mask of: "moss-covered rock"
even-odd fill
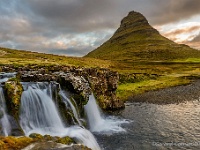
[[[57,137],[53,137],[49,135],[45,135],[43,136],[39,134],[35,133],[33,133],[28,137],[24,137],[26,136],[21,137],[17,137],[11,136],[6,137],[0,136],[0,150],[20,150],[34,143],[35,147],[35,149],[40,149],[42,150],[43,148],[46,150],[46,149],[55,148],[59,148],[60,145],[68,145],[75,144],[74,140],[69,137],[62,137],[64,138]],[[90,149],[82,145],[78,145],[77,147],[78,149],[76,150],[82,150],[82,148],[85,148],[85,150],[90,150]],[[68,149],[67,146],[66,149]],[[32,149],[34,149],[33,147]]]
[[[55,142],[67,145],[69,145],[73,143],[75,143],[74,140],[67,136],[67,137],[60,138],[55,141]]]
[[[25,147],[34,142],[35,141],[31,138],[27,137],[21,137],[17,138],[12,136],[7,136],[9,137],[0,137],[0,149],[3,150],[19,150]]]
[[[17,78],[13,78],[11,79],[5,83],[5,91],[6,103],[8,108],[8,112],[17,120],[19,120],[19,112],[21,96],[23,91],[23,88],[20,82]]]
[[[44,137],[40,134],[36,133],[33,133],[29,135],[30,138],[37,139],[42,139]]]

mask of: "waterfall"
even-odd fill
[[[73,113],[75,118],[80,126],[82,126],[82,124],[80,120],[78,112],[76,108],[72,102],[71,102],[69,98],[67,98],[66,93],[62,90],[60,90],[59,92],[59,96],[60,95],[62,100],[65,104],[67,108],[70,107],[70,109],[71,109]],[[74,103],[76,104],[75,101]]]
[[[21,102],[21,108],[20,123],[22,128],[25,132],[26,136],[27,135],[35,130],[40,130],[45,133],[48,133],[58,129],[58,130],[64,126],[56,108],[52,100],[45,92],[40,89],[33,87],[29,86],[27,90],[22,93]]]
[[[4,135],[6,136],[10,135],[11,131],[11,125],[8,118],[9,117],[7,113],[7,107],[6,109],[5,99],[2,87],[1,88],[1,84],[7,81],[9,80],[7,79],[14,77],[16,73],[0,73],[0,115],[1,117],[0,122],[2,129]]]
[[[0,84],[4,82],[8,81],[9,78],[15,77],[16,73],[15,72],[13,73],[0,73]]]
[[[120,125],[125,123],[129,123],[129,121],[127,120],[121,120],[113,116],[104,117],[103,114],[100,113],[100,109],[97,104],[95,98],[93,94],[89,96],[89,100],[87,104],[87,105],[84,106],[85,111],[87,116],[88,121],[90,130],[93,132],[104,133],[108,134],[109,132],[113,133],[118,132],[125,132],[125,131]]]
[[[0,107],[1,119],[0,119],[2,130],[4,135],[7,136],[11,133],[11,126],[9,121],[8,116],[6,112],[6,107],[4,95],[2,87],[0,87]]]
[[[47,93],[45,89],[39,89],[43,86],[37,86],[34,84],[25,84],[23,85],[25,90],[22,94],[21,100],[20,117],[20,124],[22,128],[26,135],[30,135],[32,133],[38,133],[43,135],[48,134],[54,136],[61,136],[59,137],[69,136],[73,138],[79,143],[85,145],[94,150],[100,150],[100,148],[93,135],[87,130],[78,126],[66,127],[65,126],[52,99]]]

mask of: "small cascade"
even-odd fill
[[[62,90],[59,91],[59,95],[60,95],[62,100],[65,104],[67,108],[69,107],[72,111],[74,115],[75,118],[80,126],[82,126],[82,124],[80,120],[79,114],[75,106],[74,105],[66,95],[66,93]]]
[[[3,134],[6,136],[10,135],[11,131],[11,125],[8,118],[9,117],[7,113],[7,107],[6,109],[5,99],[2,87],[1,88],[1,84],[9,80],[9,78],[15,77],[16,73],[0,73],[0,119],[1,117],[0,122],[2,128]]]
[[[87,104],[87,105],[84,106],[85,111],[87,116],[88,121],[90,130],[93,132],[104,133],[108,134],[109,132],[113,133],[120,132],[125,132],[125,131],[120,125],[125,123],[129,123],[129,121],[125,120],[121,120],[113,116],[105,117],[100,113],[100,109],[97,104],[95,98],[93,94],[89,96],[89,100]]]
[[[4,135],[6,136],[10,135],[11,131],[11,126],[9,121],[8,116],[6,112],[6,107],[4,95],[2,87],[0,87],[0,113],[1,117],[0,121],[2,129]]]
[[[8,81],[9,78],[15,77],[16,73],[15,72],[13,73],[0,73],[0,84],[4,82]]]
[[[25,87],[25,91],[22,93],[21,102],[20,120],[20,124],[22,128],[26,135],[30,135],[32,133],[38,133],[43,135],[48,134],[52,136],[61,136],[59,137],[69,136],[75,139],[77,143],[79,143],[85,145],[94,150],[100,150],[100,148],[93,135],[87,130],[78,126],[65,127],[65,126],[51,97],[47,94],[46,88],[39,89],[43,86],[35,86],[38,84],[25,84],[24,82],[23,86]]]
[[[21,109],[20,120],[20,124],[26,135],[28,135],[34,130],[38,130],[38,129],[45,133],[48,133],[53,131],[54,130],[58,129],[58,130],[64,126],[56,108],[51,98],[43,91],[42,90],[35,87],[29,86],[27,90],[22,93],[21,102]]]

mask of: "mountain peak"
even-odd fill
[[[184,58],[191,56],[200,55],[199,51],[193,49],[187,46],[180,45],[168,39],[163,36],[155,29],[149,24],[147,19],[139,12],[131,11],[126,17],[122,19],[120,26],[109,40],[93,51],[87,54],[86,57],[92,57],[101,59],[118,60],[122,61],[125,60],[141,61],[149,60],[155,61],[168,60]]]
[[[138,12],[133,11],[129,12],[129,13],[123,20],[122,18],[121,24],[122,26],[126,26],[131,25],[135,23],[139,23],[139,22],[144,24],[148,24],[148,22],[146,18],[140,13]]]
[[[122,19],[120,27],[117,29],[115,33],[111,39],[112,40],[113,40],[120,37],[124,37],[128,35],[130,36],[132,33],[132,36],[134,36],[138,34],[146,35],[147,38],[153,34],[159,34],[157,30],[156,30],[151,26],[149,25],[148,21],[141,13],[133,11],[131,11],[126,17]]]

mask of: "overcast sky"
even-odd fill
[[[193,47],[200,49],[200,0],[0,0],[0,46],[5,47],[50,53],[61,54],[65,54],[69,56],[82,56],[86,54],[102,44],[104,42],[109,39],[114,32],[119,27],[121,19],[126,16],[128,12],[134,10],[142,13],[148,20],[152,26],[159,30],[160,33],[173,40],[180,43],[185,43]]]

